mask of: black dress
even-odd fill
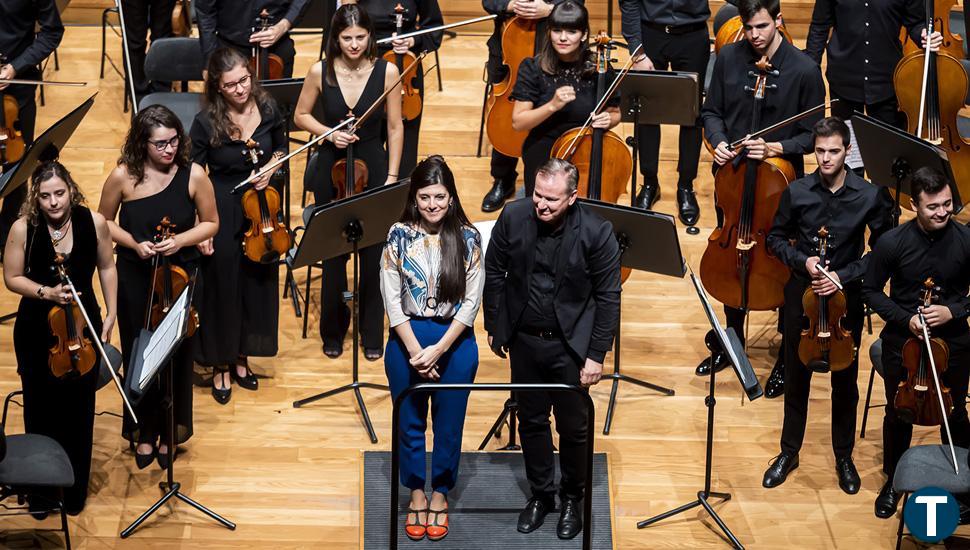
[[[375,28],[376,40],[390,37],[396,30],[396,20],[394,9],[397,4],[401,4],[405,10],[403,15],[402,34],[416,31],[420,28],[431,28],[444,24],[438,0],[361,0],[357,2],[368,14]],[[419,135],[422,116],[420,115],[413,120],[404,122],[404,142],[399,173],[400,178],[408,177],[417,164]],[[411,50],[416,56],[425,50],[430,55],[440,47],[442,36],[441,31],[414,37],[415,43]],[[415,87],[424,98],[424,70],[422,62],[416,69]],[[390,43],[378,44],[378,51],[381,56],[392,48]],[[405,65],[398,68],[403,72]]]
[[[152,195],[122,202],[120,210],[119,226],[131,234],[136,242],[152,241],[162,217],[167,215],[179,233],[195,226],[196,211],[194,202],[189,193],[190,166],[179,168],[170,183],[161,191]],[[118,326],[125,366],[129,364],[135,338],[144,327],[154,263],[152,259],[142,260],[133,249],[118,246],[117,251],[117,268],[120,284],[118,295]],[[194,344],[197,338],[193,336],[182,343],[173,360],[173,401],[176,429],[176,443],[186,442],[193,433],[192,410],[192,368]],[[168,442],[166,410],[162,405],[163,396],[156,379],[135,408],[140,423],[136,425],[125,410],[122,434],[127,440],[138,443],[154,443],[157,437],[162,436],[162,443]],[[171,263],[183,268],[190,277],[197,271],[199,254],[195,246],[184,248],[168,258]],[[197,277],[193,297],[197,306],[201,301],[201,277]]]
[[[99,369],[93,368],[83,376],[59,379],[53,375],[48,365],[48,350],[56,343],[46,317],[55,303],[37,298],[21,297],[13,333],[15,353],[24,394],[24,420],[26,432],[47,435],[63,446],[73,466],[75,485],[65,491],[65,509],[72,514],[83,509],[86,500],[91,462],[96,384]],[[102,327],[101,314],[92,283],[97,261],[97,235],[90,209],[78,205],[72,212],[72,228],[74,244],[67,261],[67,270],[98,333],[92,337],[99,337]],[[25,276],[47,287],[54,287],[60,282],[50,268],[54,265],[54,247],[45,225],[35,227],[28,224],[25,257]],[[88,330],[85,335],[92,338]]]
[[[362,345],[366,349],[383,349],[383,304],[379,288],[380,260],[383,243],[360,249],[360,316]],[[323,287],[321,293],[320,335],[326,347],[340,347],[345,337],[350,321],[350,310],[342,301],[342,295],[347,289],[347,255],[324,262]],[[372,115],[355,133],[361,139],[353,145],[354,156],[364,161],[368,167],[367,190],[384,184],[387,178],[388,168],[385,133],[385,117]],[[326,141],[319,149],[308,170],[317,205],[330,202],[334,196],[330,169],[336,160],[346,157],[346,151]],[[356,116],[361,116],[383,94],[387,61],[378,59],[353,110]],[[350,109],[339,86],[329,86],[324,78],[321,100],[323,104],[324,125],[332,127],[342,122]],[[322,72],[326,74],[326,60]]]
[[[257,264],[246,258],[242,250],[242,240],[249,223],[242,210],[241,195],[231,195],[231,189],[250,175],[253,169],[244,156],[246,141],[225,139],[214,148],[209,141],[214,132],[205,110],[195,117],[190,133],[193,162],[207,168],[213,184],[219,218],[219,228],[214,240],[214,255],[201,258],[201,273],[206,290],[199,308],[200,323],[197,346],[196,361],[202,365],[213,366],[235,364],[239,356],[275,356],[278,347],[279,269],[278,264]],[[265,166],[274,152],[286,152],[287,146],[284,130],[285,121],[274,102],[259,107],[262,119],[251,138],[256,141],[263,152],[260,164]]]

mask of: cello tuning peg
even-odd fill
[[[744,86],[744,91],[747,92],[753,92],[754,90],[754,88],[749,86]]]

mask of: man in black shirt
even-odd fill
[[[123,0],[124,20],[132,73],[135,91],[139,98],[153,92],[169,91],[171,84],[166,82],[149,82],[145,76],[144,65],[148,43],[147,38],[150,29],[152,41],[173,36],[172,15],[175,5],[175,0]]]
[[[194,5],[196,12],[203,55],[206,60],[220,46],[234,47],[249,57],[255,47],[267,48],[270,53],[280,56],[284,63],[283,78],[292,78],[295,52],[293,39],[289,37],[289,31],[302,14],[308,4],[308,0],[195,0]],[[258,30],[260,14],[263,9],[267,10],[271,26],[266,30]]]
[[[826,373],[828,364],[805,365],[798,354],[802,328],[805,324],[802,296],[810,286],[817,296],[833,296],[837,291],[836,285],[822,274],[821,267],[843,285],[847,308],[844,327],[851,332],[854,347],[860,345],[864,313],[861,291],[861,279],[869,261],[865,249],[865,232],[868,225],[870,247],[891,227],[891,201],[885,189],[874,186],[844,166],[850,144],[849,127],[838,118],[830,117],[816,123],[813,132],[818,171],[795,181],[783,192],[772,228],[767,238],[769,249],[791,269],[792,275],[785,288],[784,322],[785,408],[780,453],[764,475],[763,487],[772,488],[784,482],[789,472],[798,466],[798,454],[804,438],[813,368]],[[836,471],[840,487],[848,494],[858,493],[861,481],[852,460],[858,396],[857,380],[858,362],[857,355],[846,368],[831,371],[832,395],[832,443],[836,458]],[[819,233],[823,227],[827,233],[826,264],[820,266]]]
[[[707,24],[710,14],[708,0],[689,0],[675,2],[671,0],[620,0],[619,5],[622,15],[622,29],[631,53],[642,44],[646,57],[633,65],[633,70],[667,70],[696,72],[702,81],[706,72],[710,54],[710,39]],[[694,225],[698,220],[700,212],[693,189],[693,180],[696,178],[701,144],[701,130],[700,121],[694,126],[680,127],[677,200],[679,219],[686,225]],[[660,196],[658,173],[659,166],[660,130],[659,125],[642,125],[639,130],[638,142],[640,167],[644,182],[637,196],[637,205],[649,210]],[[704,88],[699,86],[698,104]]]
[[[950,182],[937,171],[926,167],[916,170],[911,179],[912,201],[916,218],[884,234],[873,249],[863,285],[864,297],[874,312],[884,319],[885,326],[881,333],[883,376],[886,394],[886,405],[883,429],[883,470],[888,477],[875,502],[875,516],[885,519],[894,515],[901,495],[893,489],[893,478],[899,458],[910,446],[912,435],[912,419],[894,406],[898,385],[907,378],[902,363],[901,350],[907,339],[921,336],[922,330],[917,311],[921,306],[924,284],[929,278],[938,289],[933,305],[921,307],[931,336],[942,338],[949,348],[949,363],[939,382],[950,389],[953,405],[949,423],[953,445],[966,448],[970,445],[970,427],[965,403],[970,372],[970,328],[966,319],[970,313],[970,228],[952,221],[953,197]],[[889,297],[883,292],[887,280],[891,283]],[[945,431],[941,425],[941,437],[946,440]]]
[[[485,259],[486,280],[483,296],[485,327],[489,335],[489,346],[500,357],[510,356],[513,383],[565,383],[589,387],[601,379],[604,358],[612,343],[619,317],[620,273],[619,247],[610,223],[576,203],[579,171],[565,160],[550,159],[538,169],[533,197],[507,204],[495,225]],[[574,538],[583,528],[580,501],[584,498],[588,417],[584,400],[574,392],[523,392],[516,396],[523,454],[532,496],[519,517],[517,529],[524,534],[536,530],[553,507],[556,488],[554,476],[554,454],[549,420],[550,408],[555,416],[559,441],[561,480],[559,490],[562,507],[557,532],[562,539]]]

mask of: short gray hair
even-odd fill
[[[563,175],[566,180],[568,193],[572,194],[578,190],[579,173],[577,168],[569,161],[557,158],[550,158],[539,167],[536,172],[536,176],[542,175],[548,177]]]

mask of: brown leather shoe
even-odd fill
[[[419,514],[427,514],[430,508],[418,509],[409,508],[409,513],[406,520],[405,529],[406,534],[410,539],[415,541],[423,539],[427,532],[427,515],[423,523],[420,519]],[[414,518],[414,522],[411,521],[412,513]]]
[[[429,540],[436,541],[443,539],[448,533],[449,529],[448,512],[448,508],[441,510],[432,510],[429,508],[429,512],[427,528],[427,536]],[[434,514],[434,521],[431,521],[431,514]],[[443,524],[440,519],[443,514],[444,518]]]

